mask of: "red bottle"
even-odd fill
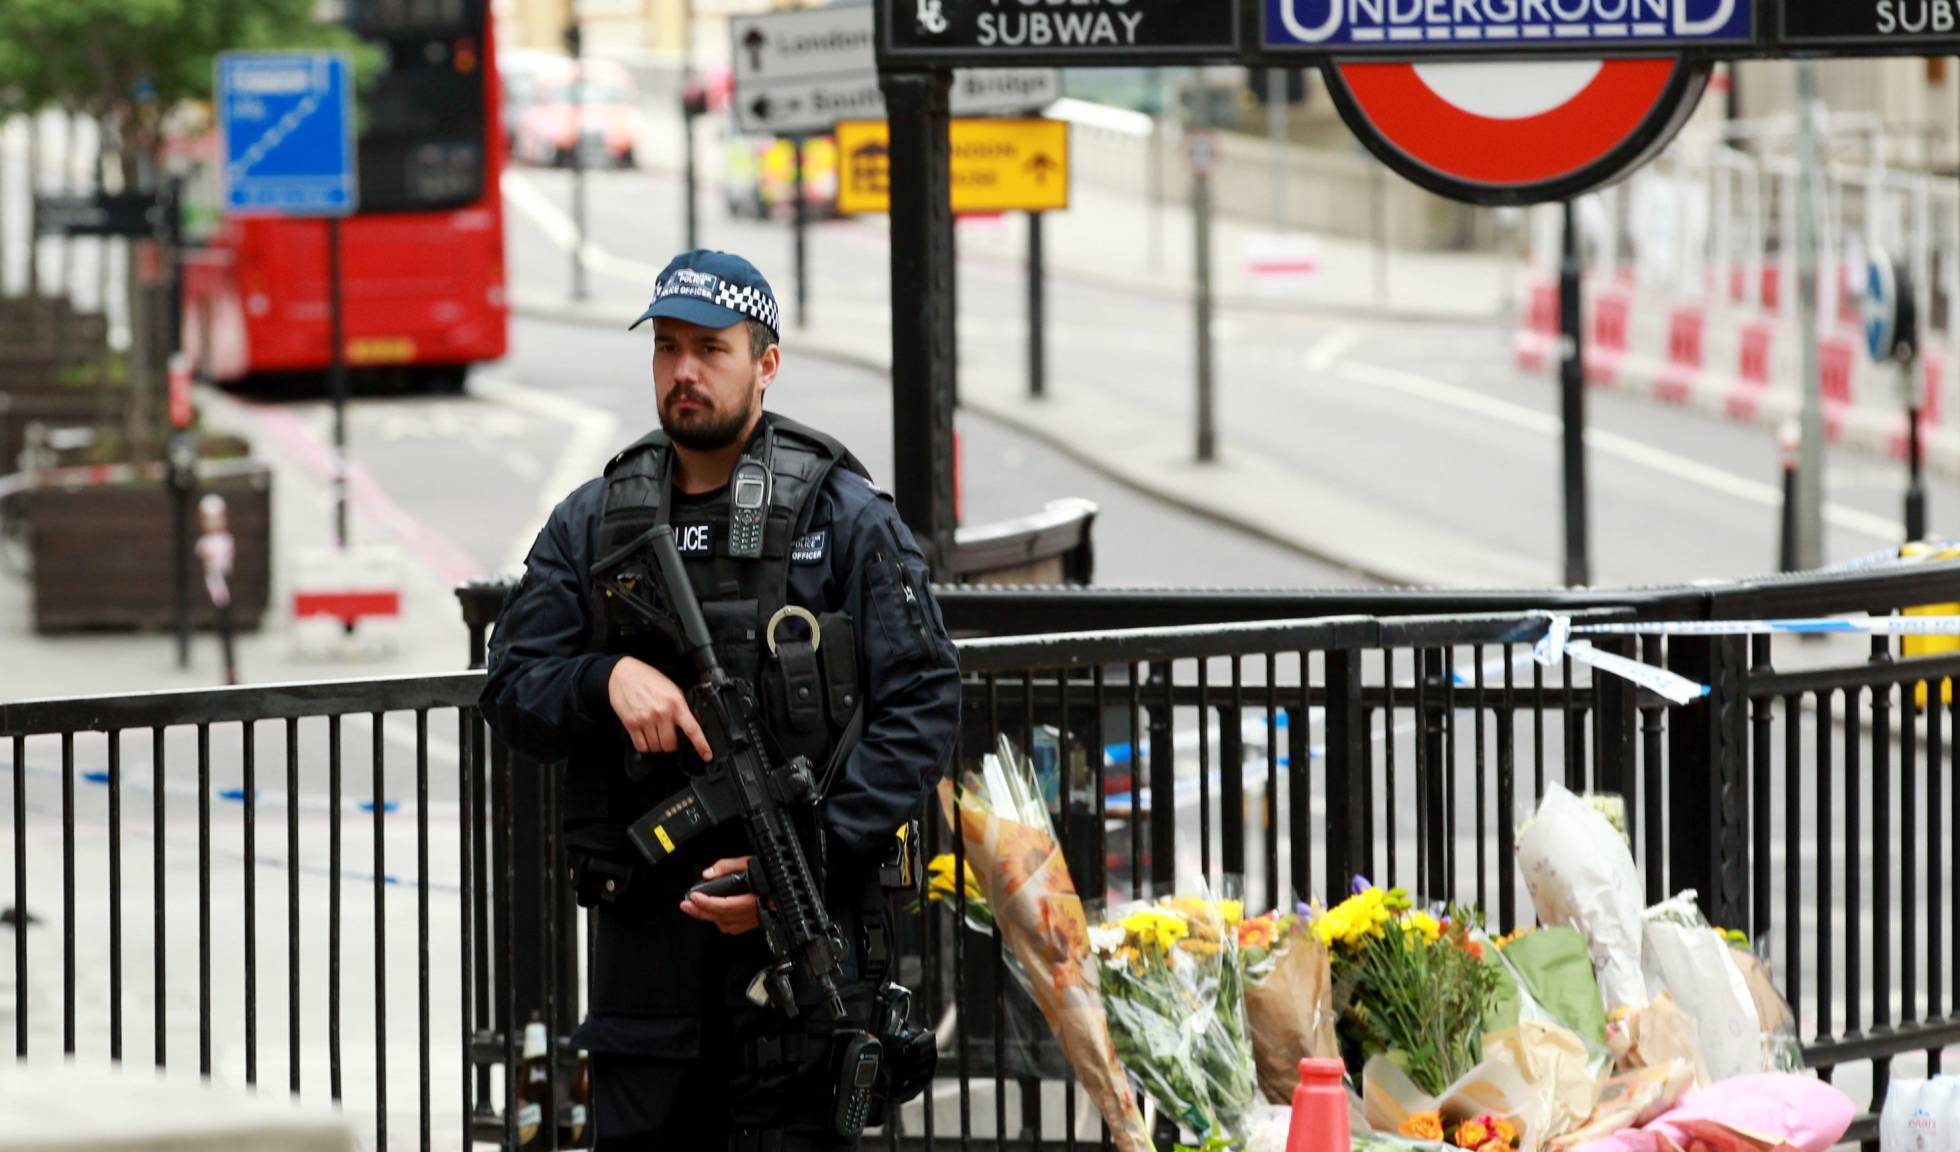
[[[1347,1152],[1350,1146],[1349,1107],[1348,1095],[1343,1085],[1344,1065],[1339,1059],[1304,1059],[1299,1063],[1300,1081],[1292,1097],[1292,1113],[1286,1152]]]

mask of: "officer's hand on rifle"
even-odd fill
[[[618,661],[609,678],[608,689],[610,705],[630,736],[636,751],[643,754],[677,752],[682,736],[691,743],[703,762],[712,761],[712,749],[688,705],[684,691],[665,674],[637,659],[626,657]]]
[[[753,931],[759,926],[758,898],[752,893],[726,897],[711,896],[698,891],[690,893],[680,906],[684,913],[698,920],[715,924],[722,933],[733,936]],[[702,873],[703,880],[711,880],[734,873],[749,871],[751,858],[720,859]]]

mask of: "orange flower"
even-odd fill
[[[1464,946],[1466,951],[1473,959],[1480,960],[1483,958],[1483,951],[1481,943],[1473,939],[1466,939]]]
[[[1442,1139],[1443,1129],[1440,1115],[1433,1111],[1412,1113],[1400,1126],[1399,1134],[1413,1139],[1437,1141]]]
[[[1479,1149],[1491,1139],[1491,1131],[1478,1120],[1464,1120],[1458,1128],[1453,1142],[1461,1148],[1473,1150]]]
[[[1520,1134],[1518,1128],[1510,1121],[1500,1117],[1495,1120],[1493,1128],[1496,1139],[1502,1142],[1507,1146],[1515,1146]]]
[[[1512,1146],[1497,1138],[1493,1138],[1475,1152],[1514,1152]]]
[[[1275,942],[1277,933],[1276,921],[1268,917],[1259,917],[1241,921],[1237,928],[1238,941],[1241,948],[1251,948],[1270,949]]]

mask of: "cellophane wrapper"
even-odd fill
[[[1087,920],[1040,789],[1028,762],[1005,737],[957,787],[952,780],[941,781],[940,794],[945,817],[963,841],[966,860],[973,870],[1020,984],[1039,1008],[1059,1042],[1080,1085],[1105,1119],[1113,1146],[1121,1152],[1151,1152],[1151,1143],[1134,1093],[1116,1054],[1089,944]]]

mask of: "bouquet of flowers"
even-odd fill
[[[987,904],[970,860],[957,862],[962,866],[962,882],[955,884],[956,855],[946,852],[934,858],[927,866],[927,881],[924,898],[927,903],[942,903],[959,907],[956,892],[963,889],[964,915],[967,925],[977,931],[992,934],[994,927],[992,911]]]
[[[1242,920],[1238,927],[1239,949],[1246,975],[1246,1010],[1260,1086],[1270,1103],[1287,1104],[1298,1081],[1298,1063],[1304,1058],[1331,1058],[1339,1055],[1332,998],[1332,979],[1327,948],[1307,928],[1304,908],[1298,915],[1275,912]]]
[[[1094,957],[1090,955],[1088,925],[1040,789],[1027,760],[1003,736],[996,753],[984,757],[978,770],[967,773],[959,789],[949,780],[940,782],[940,795],[946,818],[963,841],[971,879],[989,918],[1015,962],[1015,972],[1053,1030],[1078,1081],[1106,1120],[1112,1145],[1122,1152],[1151,1152],[1151,1141],[1112,1040]],[[947,895],[955,889],[951,861],[945,867]]]
[[[1409,1116],[1401,1125],[1398,1134],[1411,1139],[1438,1142],[1473,1152],[1515,1152],[1520,1146],[1521,1131],[1505,1117],[1486,1115],[1446,1122],[1439,1111],[1422,1111]]]
[[[1417,1088],[1436,1096],[1479,1063],[1485,1019],[1502,979],[1499,971],[1483,962],[1482,945],[1470,935],[1480,921],[1473,911],[1454,905],[1434,912],[1418,909],[1402,889],[1383,890],[1357,877],[1351,897],[1312,919],[1314,934],[1330,950],[1342,1038],[1361,1060],[1391,1052]]]
[[[1210,1148],[1245,1141],[1245,1120],[1257,1089],[1252,1049],[1245,1017],[1244,970],[1237,950],[1243,906],[1238,902],[1182,897],[1132,907],[1125,915],[1090,931],[1116,1046],[1125,1068],[1157,1103]]]

